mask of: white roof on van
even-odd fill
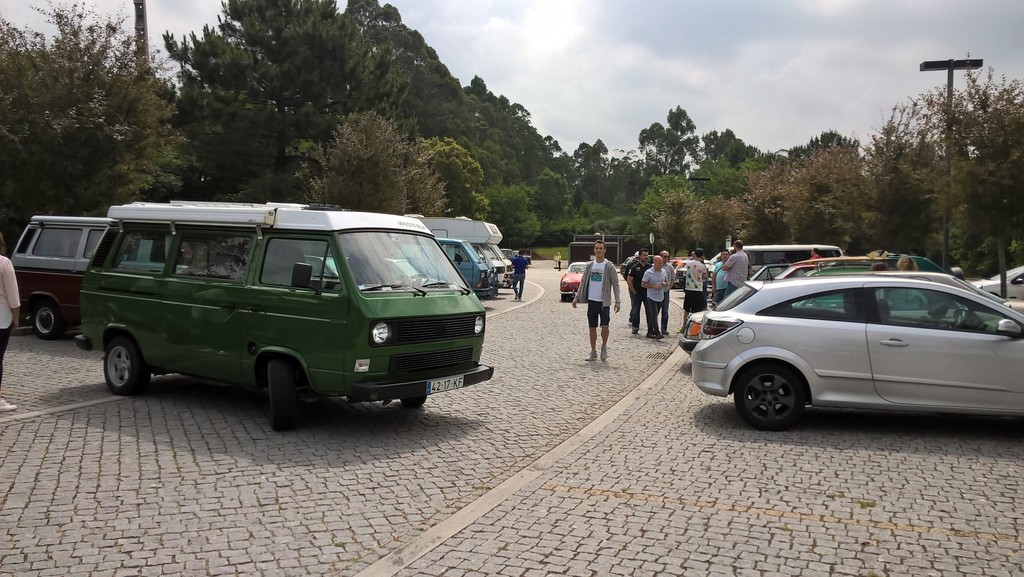
[[[396,229],[431,234],[430,230],[419,220],[397,215],[329,209],[322,209],[315,206],[287,203],[250,204],[246,203],[224,203],[189,201],[172,201],[168,203],[139,202],[110,207],[108,214],[110,218],[122,221],[185,224],[207,224],[237,226],[263,226],[276,229],[337,231],[363,229]]]
[[[57,216],[44,215],[35,215],[31,217],[30,223],[37,223],[45,226],[63,224],[93,226],[106,226],[114,222],[111,218],[97,217]]]

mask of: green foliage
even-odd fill
[[[217,29],[205,26],[201,38],[194,33],[179,43],[170,33],[163,36],[169,56],[180,65],[181,97],[179,101],[180,121],[190,137],[199,175],[188,194],[200,198],[242,195],[253,200],[293,199],[301,195],[292,176],[315,147],[326,142],[342,118],[354,112],[377,111],[387,114],[396,108],[406,86],[391,70],[392,52],[376,49],[361,36],[349,17],[339,14],[334,0],[226,0]]]
[[[166,126],[173,109],[160,96],[170,92],[141,55],[133,34],[126,31],[120,22],[104,19],[76,4],[43,12],[57,30],[51,41],[40,33],[18,30],[0,19],[0,157],[5,165],[0,181],[0,227],[10,235],[34,214],[103,215],[109,205],[131,201],[157,182],[174,189],[174,179],[162,176],[164,167],[175,162],[178,135]]]
[[[480,166],[467,150],[450,138],[421,140],[419,145],[428,161],[430,167],[444,184],[447,201],[447,213],[454,216],[466,216],[472,219],[482,218],[486,214],[487,206],[479,191],[483,178],[483,173]]]
[[[844,136],[833,130],[829,130],[813,138],[805,145],[794,146],[788,150],[788,159],[810,158],[815,152],[831,148],[838,148],[859,149],[860,145],[856,139]]]
[[[733,133],[732,129],[726,129],[721,135],[716,131],[711,131],[700,138],[703,146],[704,161],[701,166],[709,161],[716,164],[721,164],[736,169],[745,161],[760,156],[761,152],[755,147],[747,145]]]
[[[309,191],[307,200],[314,203],[335,204],[353,210],[400,214],[413,213],[439,217],[444,211],[444,194],[442,184],[430,168],[425,149],[412,145],[397,130],[392,122],[371,112],[351,116],[340,125],[328,147],[312,152],[313,163],[304,174]]]
[[[652,176],[677,175],[686,175],[690,170],[691,165],[699,163],[699,152],[700,140],[695,134],[695,125],[685,110],[678,106],[668,112],[666,127],[657,122],[639,133],[639,150],[645,159],[648,171]]]
[[[486,188],[483,193],[489,201],[490,211],[487,218],[491,222],[499,227],[503,236],[503,242],[508,246],[527,246],[533,243],[540,232],[541,227],[539,219],[532,211],[533,199],[535,190],[528,186],[520,184],[507,186],[501,185],[493,185]]]
[[[569,186],[565,178],[546,168],[538,180],[537,191],[534,204],[535,211],[544,222],[559,221],[570,207],[570,193]]]

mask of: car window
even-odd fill
[[[952,330],[996,334],[999,321],[1007,317],[989,307],[963,297],[940,291],[914,287],[880,287],[873,290],[880,324],[943,330]]]
[[[580,263],[575,263],[569,266],[567,273],[583,273],[586,268],[586,264]]]
[[[758,290],[749,284],[745,284],[731,293],[720,303],[715,306],[715,311],[726,311],[733,308],[746,300],[758,291]]]
[[[865,322],[862,294],[861,290],[856,288],[844,289],[817,293],[776,304],[761,311],[759,315],[852,322]]]
[[[244,279],[252,244],[252,236],[248,234],[207,234],[183,232],[174,268],[174,275],[181,276],[226,280],[239,282]]]
[[[170,248],[170,234],[162,231],[132,231],[124,234],[121,244],[111,266],[112,270],[124,270],[136,272],[162,273],[167,257],[167,252]]]
[[[274,238],[268,243],[260,276],[260,283],[268,285],[291,286],[292,271],[296,263],[305,263],[311,266],[311,278],[315,284],[323,274],[323,286],[325,290],[338,289],[340,284],[337,271],[337,264],[328,243],[323,240]]]
[[[106,231],[105,229],[93,229],[88,231],[87,240],[83,256],[88,259],[92,257],[100,240]]]
[[[67,229],[47,227],[40,230],[37,240],[32,251],[33,256],[49,257],[72,258],[77,256],[77,251],[83,230],[79,228]]]

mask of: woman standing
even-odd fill
[[[3,370],[3,360],[12,330],[18,327],[19,321],[20,298],[14,269],[10,260],[4,255],[6,248],[2,234],[0,234],[0,386],[2,386]],[[18,407],[0,397],[0,413],[14,410]]]

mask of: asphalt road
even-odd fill
[[[524,303],[513,302],[509,290],[485,304],[490,312],[483,361],[497,367],[493,381],[432,397],[422,410],[326,399],[301,405],[297,430],[278,434],[267,424],[266,397],[174,376],[157,378],[144,396],[112,397],[103,386],[100,354],[77,351],[70,339],[47,343],[28,336],[13,338],[6,358],[3,395],[20,407],[0,417],[0,574],[24,576],[209,575],[511,575],[879,575],[1024,575],[1024,420],[811,409],[796,429],[779,434],[754,431],[742,423],[728,400],[704,396],[690,382],[688,357],[671,343],[630,335],[626,309],[613,316],[609,362],[587,362],[585,313],[559,301],[557,272],[541,260],[528,272]],[[675,307],[673,327],[682,321]]]

